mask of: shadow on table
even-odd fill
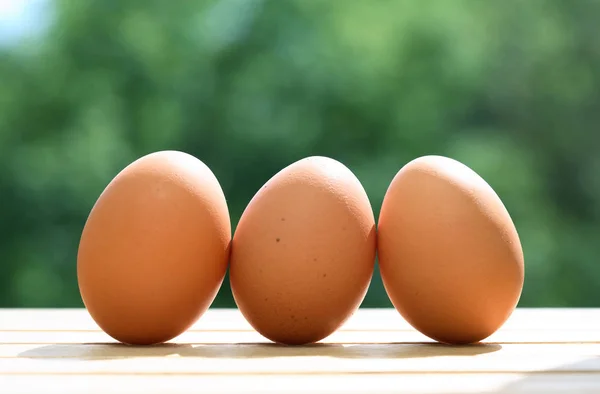
[[[502,347],[497,344],[482,344],[458,346],[453,346],[435,343],[396,343],[374,344],[325,344],[321,343],[301,346],[288,346],[271,343],[208,344],[165,344],[149,346],[134,346],[119,344],[90,343],[88,344],[61,344],[40,346],[20,353],[18,357],[29,358],[58,359],[75,359],[90,360],[141,357],[166,357],[170,356],[183,357],[218,358],[261,358],[284,357],[302,357],[315,356],[339,358],[388,359],[424,358],[431,357],[456,356],[473,356],[498,351]]]

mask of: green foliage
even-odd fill
[[[349,166],[364,183],[377,216],[387,186],[402,164],[422,154],[441,154],[453,157],[476,169],[496,190],[510,211],[520,234],[526,257],[526,281],[521,306],[598,306],[600,269],[596,264],[600,226],[599,134],[600,109],[600,1],[479,1],[305,0],[138,1],[128,0],[80,1],[63,0],[54,2],[53,22],[43,36],[0,51],[0,306],[80,306],[75,267],[79,236],[92,205],[104,187],[126,164],[151,151],[176,148],[195,155],[212,168],[225,190],[234,225],[253,194],[278,170],[304,156],[319,154],[334,157]],[[364,306],[390,305],[377,275]],[[234,305],[226,284],[214,305]]]

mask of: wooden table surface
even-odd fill
[[[194,327],[168,344],[149,347],[134,347],[117,344],[97,327],[85,310],[46,310],[0,309],[0,394],[25,393],[222,393],[298,393],[302,392],[341,393],[600,393],[600,309],[518,309],[504,327],[479,346],[448,346],[436,344],[414,330],[392,309],[360,310],[337,332],[320,344],[300,347],[287,347],[271,344],[251,329],[237,310],[209,310]]]

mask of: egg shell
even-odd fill
[[[458,161],[440,156],[424,156],[410,162],[397,173],[386,192],[378,221],[378,255],[382,280],[393,305],[410,324],[422,333],[437,341],[455,344],[475,343],[485,339],[503,325],[518,303],[524,283],[524,258],[518,234],[510,215],[497,194],[477,173]]]
[[[316,156],[300,160],[283,169],[269,180],[256,194],[243,212],[233,238],[230,271],[230,281],[235,302],[249,323],[263,336],[275,342],[293,345],[312,343],[326,338],[344,323],[357,309],[365,296],[373,273],[376,250],[376,232],[373,212],[367,194],[356,176],[343,164],[330,158]]]
[[[77,263],[78,282],[83,301],[91,316],[104,331],[118,341],[130,344],[152,344],[167,341],[184,332],[206,311],[214,299],[224,278],[228,261],[231,236],[231,226],[225,197],[217,179],[206,165],[191,155],[176,151],[160,151],[141,157],[122,170],[107,186],[94,205],[85,224],[80,241]]]

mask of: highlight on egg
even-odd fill
[[[517,231],[509,213],[500,198],[488,183],[469,167],[455,160],[440,156],[424,156],[409,162],[396,174],[385,195],[378,222],[378,255],[381,275],[386,291],[394,306],[411,325],[426,336],[438,341],[451,344],[475,343],[486,339],[504,324],[518,304],[524,283],[524,257]]]
[[[317,342],[331,335],[356,311],[364,298],[373,274],[376,250],[376,236],[374,216],[368,197],[359,180],[345,165],[331,158],[315,156],[297,161],[278,172],[256,193],[241,216],[233,238],[230,267],[230,284],[236,304],[249,323],[263,336],[275,342],[292,345],[297,345]]]
[[[186,153],[175,151],[160,151],[141,157],[122,170],[106,187],[92,208],[82,232],[77,259],[77,276],[82,299],[92,318],[108,335],[123,343],[144,345],[165,342],[184,332],[206,311],[214,299],[224,279],[230,251],[231,229],[229,214],[224,194],[215,175],[203,162]]]

